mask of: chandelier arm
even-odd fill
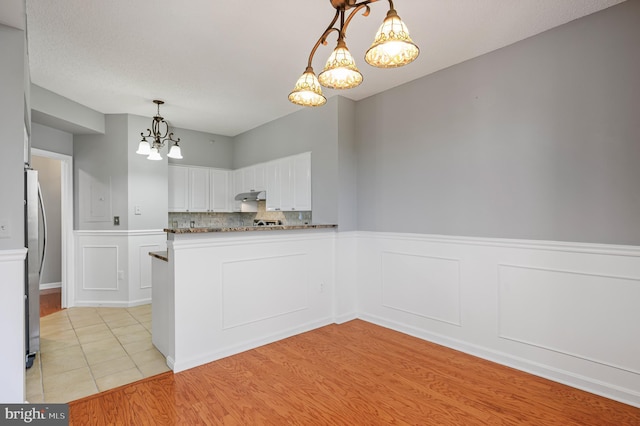
[[[308,67],[312,67],[312,61],[316,51],[320,44],[326,45],[327,44],[326,40],[329,34],[333,31],[338,31],[334,26],[337,20],[340,15],[340,10],[336,10],[336,14],[327,28],[318,40],[312,49],[308,61]]]
[[[353,10],[350,13],[348,17],[342,26],[341,31],[341,38],[345,39],[346,35],[346,31],[349,24],[357,12],[358,13],[363,7],[367,9],[363,14],[363,16],[368,16],[370,12],[370,8],[369,4],[379,0],[368,0],[362,2],[355,5]]]

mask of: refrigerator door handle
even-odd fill
[[[39,273],[39,281],[42,282],[42,272],[44,268],[46,252],[47,240],[47,220],[46,215],[42,193],[41,187],[38,181],[38,202],[40,210],[42,215],[43,225],[43,231],[42,240],[43,242],[42,247],[42,251],[40,260]]]

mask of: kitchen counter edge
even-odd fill
[[[334,224],[309,224],[305,225],[289,225],[267,226],[248,226],[228,227],[206,228],[167,228],[162,231],[167,233],[178,234],[208,233],[229,232],[242,232],[265,231],[297,230],[312,229],[320,229],[337,228],[338,225]]]

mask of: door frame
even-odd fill
[[[75,293],[74,280],[75,274],[73,220],[73,158],[72,156],[44,150],[35,148],[31,148],[31,155],[59,160],[61,165],[61,271],[61,308],[73,307],[74,303]]]

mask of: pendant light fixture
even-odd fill
[[[180,138],[173,140],[173,132],[169,133],[169,128],[168,124],[160,114],[159,109],[164,102],[160,100],[152,100],[157,106],[157,113],[153,118],[151,129],[147,129],[148,135],[141,133],[142,139],[136,152],[138,154],[147,155],[147,159],[159,161],[162,157],[159,152],[166,142],[173,142],[167,156],[176,159],[182,159],[181,149],[179,145]],[[151,142],[147,141],[147,138],[151,138]]]
[[[334,17],[328,27],[315,44],[309,56],[307,67],[288,97],[291,102],[303,106],[320,106],[326,104],[326,99],[323,95],[320,85],[334,89],[351,89],[362,83],[363,77],[346,45],[345,39],[347,28],[351,20],[358,11],[365,8],[363,16],[368,16],[370,12],[370,4],[379,0],[366,0],[359,2],[355,0],[329,0],[336,11]],[[365,59],[368,64],[380,68],[392,68],[405,65],[415,60],[419,54],[419,48],[414,44],[409,35],[409,31],[396,12],[392,0],[388,0],[390,8],[385,19],[379,29],[371,46],[366,53]],[[337,45],[326,63],[323,71],[316,77],[312,67],[312,61],[316,51],[320,44],[326,45],[328,35],[334,31],[338,33]],[[346,19],[345,12],[353,8]],[[334,26],[340,18],[339,29]]]

